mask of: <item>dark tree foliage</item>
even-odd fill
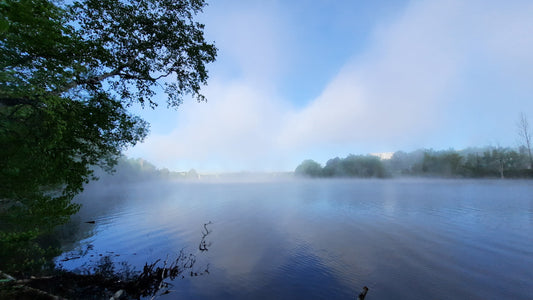
[[[320,164],[312,160],[304,160],[295,170],[295,174],[302,176],[317,177],[323,176],[322,175],[322,168]]]
[[[395,153],[387,165],[391,173],[396,175],[447,177],[478,178],[488,177],[519,178],[533,177],[533,172],[529,169],[527,151],[521,148],[517,151],[510,148],[496,147],[486,147],[484,148],[469,148],[461,151],[449,150],[442,151],[426,150],[419,150],[409,153],[399,151]]]
[[[325,177],[332,177],[336,175],[337,174],[342,174],[345,172],[342,168],[342,161],[339,157],[335,157],[335,158],[328,160],[322,171],[322,175]]]
[[[457,153],[453,151],[448,151],[441,153],[433,153],[428,151],[424,155],[421,170],[422,168],[422,172],[431,175],[437,175],[444,176],[448,177],[458,175],[462,173],[462,157]]]
[[[311,160],[306,160],[295,169],[295,174],[313,177],[352,177],[367,178],[374,177],[381,178],[386,177],[386,171],[380,159],[374,156],[368,155],[365,156],[361,155],[350,155],[343,159],[337,157],[333,159],[328,160],[324,168],[323,168],[317,163]]]
[[[9,251],[7,245],[15,245],[14,241],[29,240],[63,222],[79,208],[71,202],[73,196],[81,191],[84,183],[93,178],[93,165],[111,171],[123,149],[143,140],[148,131],[148,124],[125,109],[134,102],[152,107],[158,104],[153,97],[157,92],[167,94],[167,106],[177,107],[186,95],[191,95],[199,101],[205,100],[199,89],[208,79],[206,64],[215,60],[216,48],[204,40],[203,25],[193,20],[206,4],[203,0],[85,0],[70,2],[39,0],[5,0],[0,3],[0,248],[0,252]]]
[[[364,156],[362,155],[350,155],[341,161],[342,171],[338,176],[359,177],[365,178],[374,177],[382,178],[385,177],[385,170],[381,160],[377,157],[369,155]]]
[[[533,171],[529,165],[529,150],[523,146],[516,151],[510,148],[497,147],[471,148],[460,151],[452,150],[437,151],[430,149],[422,149],[407,153],[402,151],[395,152],[391,159],[383,160],[371,155],[350,155],[345,158],[338,157],[328,160],[323,168],[317,163],[311,160],[306,160],[297,167],[294,174],[315,177],[352,177],[365,178],[374,177],[381,178],[395,176],[445,177],[450,178],[533,178]]]
[[[395,152],[391,158],[387,163],[387,166],[393,175],[409,175],[414,173],[418,163],[421,162],[425,154],[424,150],[417,150],[417,151],[406,153],[408,152],[400,151]]]

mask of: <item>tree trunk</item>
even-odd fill
[[[501,179],[504,179],[504,164],[502,159],[500,159],[499,162],[499,170]]]

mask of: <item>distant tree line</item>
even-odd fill
[[[396,151],[391,158],[382,160],[376,156],[368,155],[349,155],[345,158],[338,157],[328,160],[324,166],[312,160],[304,160],[295,170],[296,175],[311,177],[342,177],[379,178],[405,176],[446,177],[469,178],[533,178],[529,147],[522,146],[517,149],[498,147],[470,148],[458,151],[452,149],[436,151],[431,149],[423,149],[410,152]]]
[[[168,170],[167,168],[158,169],[156,166],[142,158],[129,158],[125,156],[121,156],[118,161],[112,173],[107,172],[103,170],[95,170],[95,175],[104,182],[109,183],[124,183],[142,181],[164,179],[198,179],[199,175],[196,170],[192,169],[188,171],[177,172]]]
[[[350,155],[343,159],[338,157],[328,160],[325,166],[323,167],[318,163],[312,160],[306,160],[303,162],[296,168],[295,173],[299,175],[314,177],[361,177],[365,178],[376,177],[381,178],[386,177],[387,173],[384,164],[378,157],[369,155]]]

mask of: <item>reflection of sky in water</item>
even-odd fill
[[[107,203],[107,211],[96,218],[95,235],[81,241],[82,245],[92,244],[95,249],[89,252],[95,256],[64,262],[66,268],[75,268],[87,260],[111,253],[117,261],[125,260],[139,268],[147,261],[163,258],[184,248],[186,252],[197,253],[200,266],[210,263],[210,275],[175,281],[177,291],[166,297],[254,299],[259,298],[300,298],[315,299],[352,298],[367,284],[373,299],[402,298],[448,298],[451,291],[459,298],[493,298],[497,295],[515,299],[526,299],[533,291],[530,284],[533,280],[533,223],[530,209],[533,201],[533,187],[529,181],[379,180],[309,180],[303,181],[230,183],[170,183],[133,186],[126,190],[102,191],[96,198],[90,188],[82,197],[105,200],[114,199],[112,193],[122,193],[123,202]],[[202,225],[210,221],[212,233],[206,239],[212,244],[208,252],[198,254]]]

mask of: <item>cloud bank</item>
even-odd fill
[[[298,16],[287,13],[282,2],[251,2],[243,6],[231,2],[225,6],[212,3],[206,14],[206,28],[219,49],[219,61],[214,64],[210,81],[204,92],[208,99],[207,103],[186,103],[169,117],[165,117],[165,132],[158,131],[158,117],[146,118],[156,128],[145,142],[128,151],[129,155],[143,157],[161,167],[180,170],[194,168],[202,171],[279,170],[293,170],[300,161],[309,157],[323,163],[329,158],[349,154],[414,149],[419,147],[456,148],[494,143],[511,144],[515,139],[515,121],[521,111],[533,118],[532,84],[533,74],[533,3],[529,1],[408,1],[404,7],[390,18],[374,24],[368,42],[345,59],[345,63],[314,98],[304,103],[296,103],[281,92],[279,86],[290,82],[291,62],[306,56],[305,48],[317,46],[310,43],[302,46],[292,39],[291,27],[298,22]],[[299,86],[295,85],[293,94],[298,92]]]

